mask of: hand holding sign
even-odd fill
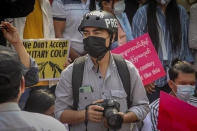
[[[151,84],[148,84],[144,86],[146,91],[150,94],[154,92],[155,92],[155,84],[153,83],[149,83]]]
[[[5,28],[1,28],[2,32],[3,32],[4,36],[9,42],[10,43],[14,46],[17,44],[21,44],[22,46],[22,43],[20,39],[19,34],[17,30],[13,25],[8,22],[1,22],[1,26]]]

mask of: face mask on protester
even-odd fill
[[[176,85],[177,87],[177,92],[175,94],[177,97],[178,98],[186,102],[189,101],[190,97],[193,95],[194,95],[195,86],[189,85]]]
[[[109,48],[107,48],[105,44],[106,44],[106,39],[102,38],[103,37],[90,36],[84,39],[83,40],[84,46],[84,50],[88,52],[89,55],[93,57],[99,59],[97,60],[101,60],[109,50]]]
[[[171,0],[158,0],[156,1],[162,5],[165,5],[169,3],[170,3]]]
[[[114,5],[114,13],[115,15],[119,15],[124,12],[125,8],[125,4],[124,0],[123,0],[116,2]]]

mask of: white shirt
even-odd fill
[[[41,11],[42,9],[43,21],[43,28],[44,38],[55,38],[55,34],[54,29],[52,15],[52,11],[50,3],[48,0],[38,0],[40,1]],[[20,37],[20,39],[23,39],[23,35],[26,21],[26,17],[21,17],[17,18],[8,18],[6,19],[12,21],[13,19],[13,24],[17,29],[19,33]]]
[[[82,54],[84,51],[83,44],[82,40],[83,40],[82,34],[79,33],[78,28],[84,15],[88,12],[89,12],[89,0],[86,1],[86,3],[78,1],[68,0],[54,0],[52,6],[53,18],[56,20],[61,20],[66,21],[66,24],[65,29],[63,33],[63,37],[66,39],[70,40],[71,46],[74,49],[79,53]]]
[[[62,124],[57,120],[52,117],[45,115],[44,115],[37,113],[32,113],[24,111],[21,111],[17,103],[11,102],[7,103],[0,104],[0,131],[67,131],[64,126],[63,124]]]

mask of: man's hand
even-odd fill
[[[124,123],[124,117],[125,113],[121,112],[118,112],[118,113],[122,118]]]
[[[90,105],[88,108],[88,114],[87,112],[88,116],[88,120],[90,120],[96,122],[101,122],[103,118],[103,112],[104,108],[100,106],[96,105]],[[103,99],[101,99],[94,101],[93,104],[99,103],[103,102]]]
[[[1,29],[4,35],[5,39],[7,39],[9,43],[10,43],[14,46],[19,45],[17,44],[22,44],[21,40],[20,39],[19,33],[18,33],[16,28],[11,24],[8,22],[1,22]]]
[[[88,113],[88,120],[95,122],[101,122],[103,118],[103,112],[104,108],[100,106],[96,105],[90,105],[88,108],[87,115]]]
[[[155,84],[153,83],[149,84],[144,86],[146,91],[150,94],[153,94],[151,93],[155,92]]]
[[[16,28],[8,22],[1,22],[1,29],[4,35],[4,36],[8,41],[10,43],[13,45],[16,51],[20,58],[21,63],[27,68],[30,68],[30,57],[25,48],[23,45],[22,41],[20,40],[19,33],[18,33]]]

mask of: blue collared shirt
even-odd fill
[[[166,49],[168,55],[167,58],[169,59],[165,60],[164,61],[162,50],[160,46],[158,50],[158,55],[161,62],[164,67],[165,71],[167,71],[167,69],[171,63],[174,58],[179,58],[180,60],[184,60],[190,62],[194,61],[193,60],[192,54],[190,48],[189,50],[188,41],[188,34],[189,18],[186,11],[182,6],[177,6],[179,7],[180,15],[181,28],[182,34],[182,39],[181,48],[177,48],[177,50],[176,52],[172,51],[172,44],[170,40],[170,35],[166,25],[166,18],[162,11],[162,9],[158,6],[156,12],[157,10],[158,20],[159,18],[158,24],[159,22],[161,26],[162,25],[161,31],[163,32]],[[140,8],[137,11],[133,19],[132,28],[133,37],[135,38],[147,33],[147,5],[145,5]],[[167,76],[166,76],[157,80],[155,84],[160,87],[165,86],[163,85],[167,84]],[[157,27],[156,25],[155,28]]]
[[[118,20],[123,30],[126,34],[127,40],[128,41],[132,40],[133,38],[131,30],[131,27],[127,16],[126,13],[121,13],[120,15],[116,15],[116,17]]]

